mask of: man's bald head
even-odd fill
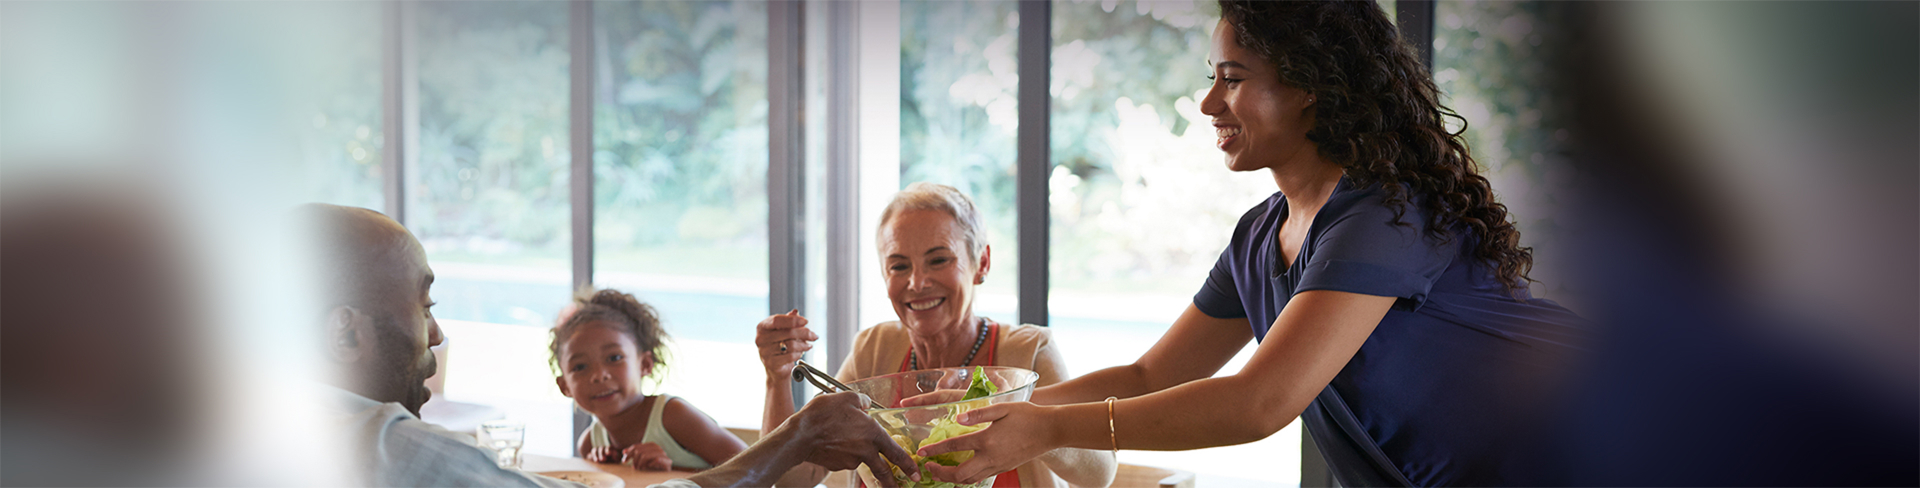
[[[434,275],[428,266],[423,248],[403,226],[382,214],[369,209],[310,203],[296,212],[306,228],[319,287],[326,346],[331,358],[342,367],[336,385],[380,402],[398,402],[416,414],[430,394],[422,382],[436,371],[435,361],[428,348],[441,342],[441,333],[430,313],[429,291]]]
[[[369,301],[390,294],[379,274],[406,260],[407,255],[422,251],[419,244],[402,225],[381,213],[364,208],[314,203],[301,206],[297,212],[308,232],[310,245],[316,259],[316,272],[322,280],[324,298],[319,302],[328,307],[343,305],[365,306]]]

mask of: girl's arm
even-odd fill
[[[1034,404],[1051,405],[1100,401],[1109,396],[1128,398],[1164,389],[1193,380],[1211,376],[1227,363],[1253,336],[1246,318],[1224,319],[1210,317],[1190,304],[1165,335],[1147,352],[1133,364],[1107,368],[1057,384],[1036,389],[1030,400]]]
[[[667,403],[662,414],[662,420],[668,433],[683,447],[707,461],[709,465],[716,466],[722,464],[747,448],[746,444],[740,439],[721,427],[708,416],[682,399],[676,397]]]
[[[582,432],[577,442],[577,452],[579,457],[593,461],[593,460],[590,456],[592,449],[590,438],[590,433]]]
[[[971,482],[1019,464],[1060,446],[1110,450],[1115,442],[1128,449],[1181,450],[1245,443],[1267,437],[1292,421],[1352,358],[1393,304],[1396,298],[1323,290],[1303,292],[1292,298],[1246,366],[1237,375],[1200,379],[1114,403],[1111,435],[1106,404],[1097,401],[1058,406],[1041,406],[1028,403],[1006,403],[969,411],[958,419],[963,424],[994,422],[988,429],[921,448],[921,456],[953,451],[975,450],[974,458],[958,467],[930,466],[928,470],[938,479]],[[1167,370],[1148,369],[1114,377],[1130,382],[1127,387],[1146,389],[1179,376],[1157,374]],[[1088,398],[1089,390],[1071,391],[1081,396],[1058,395],[1062,398]],[[1067,387],[1086,378],[1061,384]]]

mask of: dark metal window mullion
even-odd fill
[[[1051,2],[1029,1],[1019,3],[1018,52],[1018,109],[1016,187],[1017,240],[1019,253],[1018,288],[1018,321],[1046,327],[1049,323],[1048,294],[1049,290],[1050,210],[1047,181],[1051,171],[1050,148],[1050,128]]]
[[[592,286],[594,253],[593,229],[594,181],[593,165],[594,65],[594,40],[593,5],[590,0],[572,0],[568,3],[569,17],[568,32],[570,57],[569,126],[571,233],[571,255],[572,289],[577,290]],[[573,431],[575,439],[589,427],[591,419],[583,410],[573,408]]]
[[[824,62],[815,64],[827,70],[825,78],[826,159],[824,168],[826,245],[825,261],[826,307],[825,336],[829,344],[828,367],[838,367],[848,355],[859,317],[859,199],[860,183],[859,58],[860,5],[856,2],[830,1],[813,3],[825,9],[826,41]]]
[[[593,272],[594,242],[593,236],[594,194],[593,152],[594,78],[593,6],[591,0],[571,0],[569,4],[569,20],[570,83],[569,98],[570,112],[569,127],[572,284],[575,290],[593,285]]]
[[[769,315],[805,309],[805,146],[803,72],[804,48],[804,2],[768,2],[768,103],[769,156],[767,173],[769,262]],[[796,382],[792,391],[795,405],[803,404],[809,394],[805,382]],[[812,311],[802,310],[803,316]]]
[[[414,85],[412,25],[416,6],[409,2],[391,1],[382,6],[382,140],[381,156],[382,190],[384,204],[383,213],[405,226],[408,222],[406,208],[406,163],[415,149],[410,142],[417,124],[417,112],[410,110],[418,87]]]

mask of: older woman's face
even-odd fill
[[[889,298],[896,313],[904,325],[917,330],[966,325],[972,320],[971,307],[975,285],[984,280],[990,261],[990,248],[975,260],[967,256],[967,243],[963,240],[953,217],[943,212],[927,210],[909,210],[895,215],[881,230],[878,243]]]
[[[1217,136],[1216,144],[1226,155],[1226,163],[1231,171],[1244,171],[1278,167],[1297,157],[1311,156],[1314,148],[1304,135],[1312,123],[1304,111],[1310,103],[1306,92],[1282,84],[1275,66],[1239,44],[1232,24],[1222,19],[1215,31],[1209,59],[1215,82],[1201,102],[1201,111],[1212,117]]]

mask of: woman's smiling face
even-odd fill
[[[990,248],[976,258],[968,255],[968,245],[961,236],[953,217],[944,212],[933,210],[906,210],[897,214],[883,226],[878,243],[890,301],[901,322],[912,330],[937,331],[944,327],[967,326],[972,319],[971,306],[975,285],[984,279],[990,260]]]
[[[560,349],[564,359],[562,376],[556,380],[563,395],[573,398],[582,409],[598,417],[616,414],[639,403],[646,397],[640,390],[640,380],[650,374],[653,364],[650,357],[640,351],[633,337],[609,324],[594,322],[579,327]]]
[[[1247,171],[1277,167],[1300,156],[1302,151],[1315,151],[1305,136],[1313,121],[1305,110],[1312,102],[1307,92],[1282,84],[1276,66],[1240,45],[1232,23],[1222,20],[1216,27],[1209,59],[1213,69],[1213,84],[1201,102],[1201,111],[1212,118],[1217,136],[1216,145],[1225,153],[1228,168],[1233,171]]]

